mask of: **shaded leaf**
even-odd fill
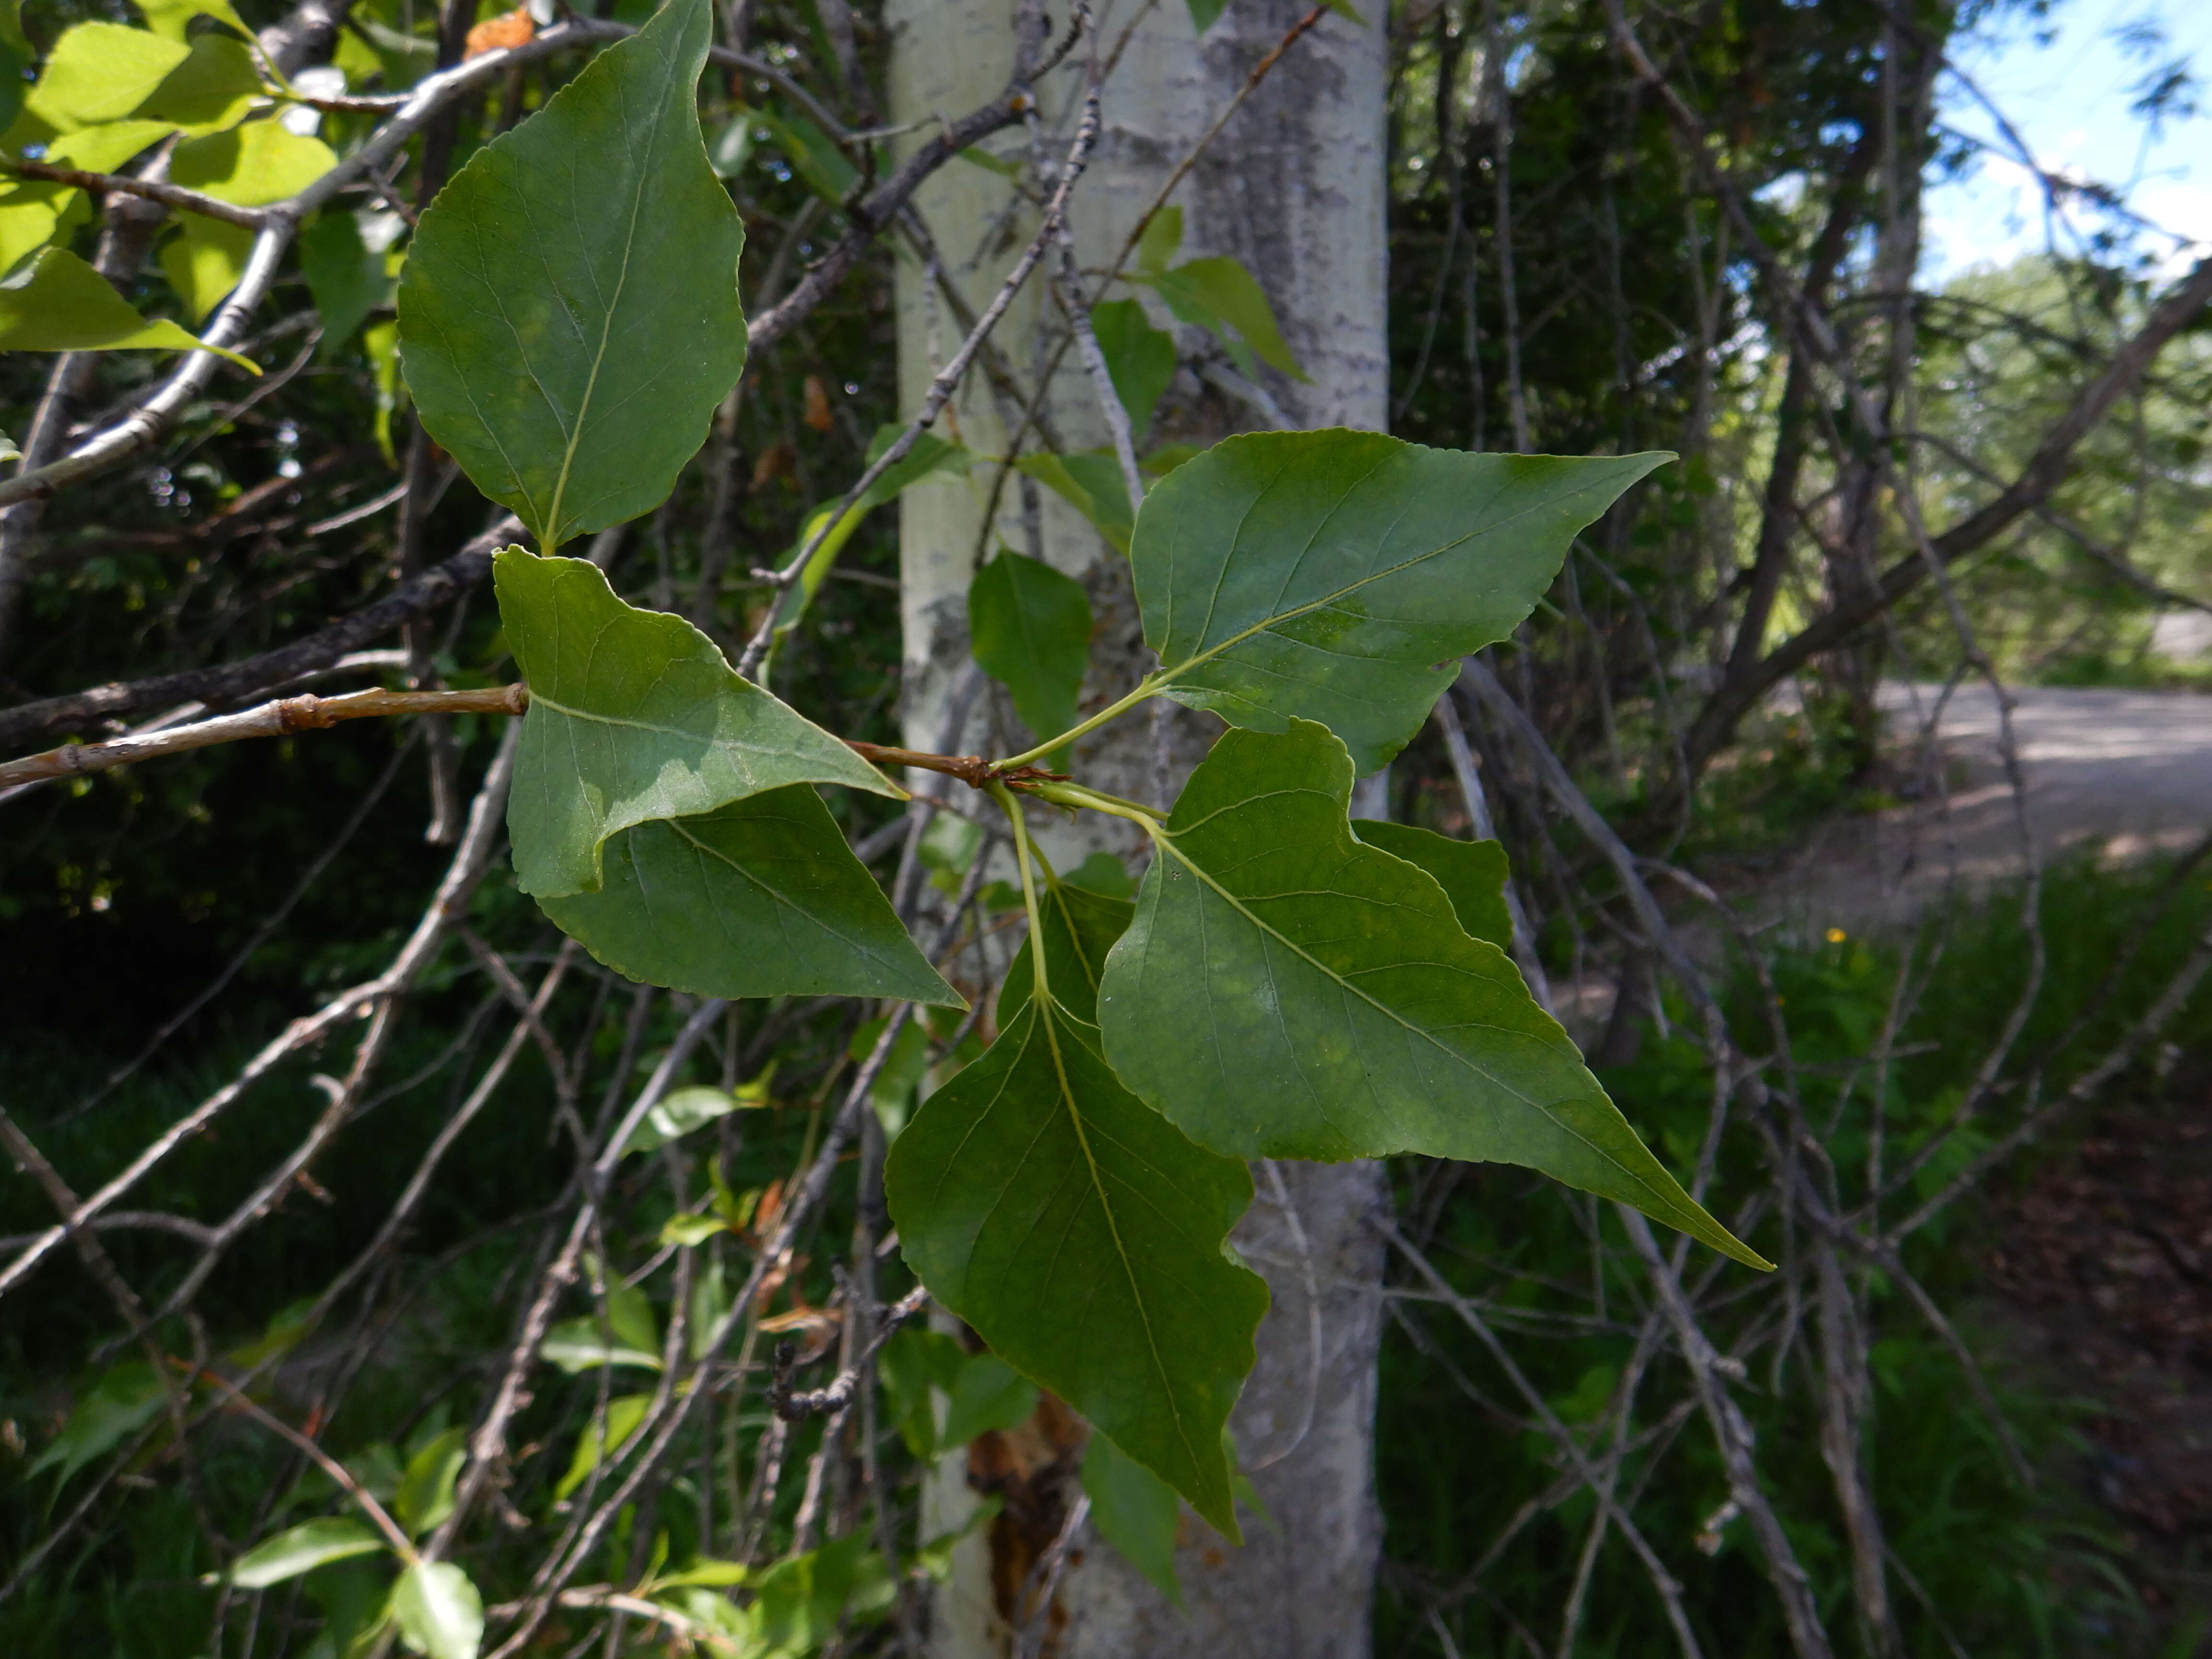
[[[1662,453],[1590,459],[1480,454],[1429,449],[1375,434],[1330,430],[1236,435],[1176,470],[1148,494],[1133,536],[1132,562],[1147,641],[1162,657],[1164,694],[1242,726],[1279,732],[1291,716],[1322,721],[1345,740],[1362,775],[1377,770],[1417,730],[1467,653],[1510,635],[1555,577],[1571,538],[1629,486],[1670,458]]]
[[[948,1389],[948,1406],[940,1438],[945,1448],[963,1446],[983,1433],[1010,1429],[1028,1419],[1036,1407],[1039,1397],[1037,1387],[995,1355],[983,1353],[966,1357]]]
[[[84,192],[70,186],[40,181],[23,181],[0,191],[0,274],[9,272],[27,257],[88,217],[88,201]]]
[[[1096,1024],[1097,994],[1109,951],[1128,926],[1135,907],[1127,897],[1114,896],[1077,884],[1076,877],[1055,878],[1048,872],[1038,893],[1054,1001],[1080,1020]],[[1002,983],[998,1016],[1003,1028],[1030,1000],[1033,990],[1032,941],[1024,939]],[[1121,872],[1124,892],[1127,887],[1126,871]]]
[[[1503,890],[1510,869],[1503,843],[1496,841],[1460,841],[1415,826],[1382,821],[1355,819],[1352,826],[1359,841],[1416,865],[1435,878],[1443,888],[1464,932],[1507,951],[1511,948],[1511,923]]]
[[[258,375],[259,368],[235,352],[206,345],[173,321],[144,319],[96,270],[66,248],[49,246],[0,284],[0,350],[41,351],[153,349],[171,351],[210,349]]]
[[[712,27],[708,0],[671,0],[635,34],[599,54],[538,113],[477,151],[422,215],[398,294],[404,369],[425,426],[486,495],[513,508],[545,550],[649,510],[665,497],[744,365],[746,336],[735,282],[743,233],[735,208],[708,162],[696,115],[696,88]]]
[[[168,73],[136,112],[143,117],[173,123],[191,137],[232,128],[245,118],[255,100],[265,97],[251,50],[240,40],[208,32],[188,42],[189,56]]]
[[[475,1586],[460,1567],[447,1562],[416,1563],[404,1569],[392,1591],[392,1612],[404,1645],[428,1659],[477,1659],[484,1624],[482,1600]]]
[[[583,1486],[602,1462],[620,1451],[637,1432],[654,1398],[650,1393],[610,1398],[602,1421],[596,1418],[581,1431],[569,1467],[555,1488],[555,1501],[562,1502]]]
[[[1077,722],[1077,698],[1088,663],[1092,617],[1088,598],[1081,584],[1040,561],[1004,549],[975,574],[967,596],[973,652],[976,662],[1009,690],[1017,714],[1039,742],[1071,729]],[[1059,766],[1066,756],[1064,749],[1045,760],[1048,767]]]
[[[327,1517],[307,1521],[263,1542],[241,1557],[232,1571],[232,1582],[240,1589],[261,1589],[331,1562],[386,1550],[387,1540],[367,1525],[349,1517]]]
[[[434,1528],[452,1512],[457,1480],[466,1458],[467,1430],[456,1426],[440,1433],[415,1452],[409,1460],[392,1501],[393,1516],[410,1535],[419,1537]]]
[[[539,1346],[540,1357],[572,1374],[602,1365],[632,1365],[657,1370],[663,1368],[659,1333],[649,1299],[641,1289],[615,1282],[606,1286],[604,1327],[598,1313],[553,1325]]]
[[[144,1427],[161,1412],[167,1396],[162,1382],[149,1364],[135,1362],[111,1369],[73,1408],[61,1431],[26,1471],[27,1479],[58,1465],[57,1486],[65,1485],[76,1472]]]
[[[928,1032],[921,1020],[909,1018],[896,1036],[870,1090],[869,1100],[889,1139],[896,1139],[911,1113],[915,1091],[921,1084],[929,1063]],[[860,1025],[848,1045],[848,1058],[864,1064],[872,1054],[890,1017],[884,1016]]]
[[[1118,461],[1103,451],[1065,454],[1038,451],[1022,456],[1017,464],[1022,471],[1047,485],[1077,508],[1120,553],[1129,553],[1133,520]]]
[[[1254,1359],[1253,1333],[1267,1304],[1265,1283],[1229,1257],[1223,1241],[1252,1196],[1245,1166],[1194,1145],[1121,1085],[1098,1051],[1097,1030],[1032,997],[984,1055],[926,1102],[886,1159],[886,1192],[906,1259],[942,1304],[968,1322],[1006,1363],[1055,1393],[1183,1494],[1226,1535],[1237,1536],[1228,1465],[1219,1443],[1223,1425]]]
[[[323,325],[322,351],[332,355],[347,342],[371,311],[387,301],[393,287],[386,270],[384,252],[370,248],[362,238],[359,222],[352,214],[326,210],[297,239],[301,266]]]
[[[811,1551],[776,1563],[758,1573],[754,1610],[763,1656],[803,1654],[829,1641],[843,1620],[870,1621],[887,1613],[893,1601],[894,1588],[867,1532],[855,1532]]]
[[[1183,209],[1178,205],[1169,205],[1158,210],[1146,225],[1136,249],[1136,262],[1139,272],[1150,276],[1164,270],[1180,248],[1183,234]]]
[[[878,1367],[890,1425],[899,1432],[912,1455],[920,1460],[934,1456],[939,1446],[935,1394],[949,1394],[968,1358],[954,1338],[945,1333],[910,1326],[894,1335],[878,1352]]]
[[[1228,1155],[1338,1160],[1402,1153],[1522,1164],[1638,1209],[1753,1266],[1767,1265],[1697,1206],[1637,1137],[1557,1023],[1534,1003],[1510,959],[1493,944],[1468,936],[1442,888],[1425,870],[1355,841],[1346,816],[1354,766],[1341,742],[1312,722],[1296,721],[1283,737],[1231,730],[1195,771],[1156,841],[1131,926],[1109,955],[1099,1006],[1109,1054],[1125,1084],[1200,1143]]]
[[[878,884],[854,856],[813,786],[799,784],[750,796],[707,813],[649,822],[623,830],[607,843],[599,890],[539,899],[547,915],[601,962],[633,979],[696,994],[726,997],[829,994],[893,998],[964,1007],[964,1001],[924,959]]]
[[[640,823],[702,814],[760,793],[799,782],[836,782],[899,799],[902,793],[839,741],[734,672],[709,639],[678,617],[631,608],[613,595],[602,573],[586,561],[536,557],[511,547],[495,559],[495,580],[506,636],[532,694],[508,812],[519,885],[540,899],[595,890],[601,885],[601,847],[609,837]]]
[[[1262,362],[1297,380],[1309,381],[1281,337],[1273,310],[1257,281],[1242,263],[1232,257],[1220,256],[1190,261],[1147,278],[1179,321],[1209,328],[1233,347],[1241,342]]]
[[[839,146],[811,121],[801,116],[785,117],[765,112],[753,112],[750,119],[757,130],[764,131],[789,161],[793,170],[806,185],[831,206],[839,206],[861,178],[860,173]]]
[[[623,1155],[653,1151],[748,1103],[738,1093],[708,1085],[691,1085],[671,1091],[650,1109],[623,1145]]]
[[[1145,1467],[1127,1456],[1104,1435],[1093,1435],[1087,1444],[1080,1477],[1083,1488],[1092,1502],[1091,1518],[1101,1536],[1178,1608],[1183,1603],[1173,1559],[1181,1508],[1175,1491]]]
[[[1136,433],[1141,434],[1176,372],[1176,356],[1173,336],[1152,327],[1140,302],[1133,299],[1098,304],[1091,309],[1091,320],[1116,393]]]
[[[175,131],[169,122],[130,119],[82,129],[58,137],[47,146],[45,159],[52,165],[102,173],[112,173]]]

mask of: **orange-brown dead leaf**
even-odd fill
[[[535,27],[526,6],[475,24],[465,38],[464,61],[490,52],[516,47],[529,42],[534,37]]]
[[[804,380],[804,408],[802,418],[810,428],[819,433],[827,433],[834,424],[834,417],[830,403],[826,385],[819,375],[809,374]]]

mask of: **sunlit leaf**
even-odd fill
[[[1226,1155],[1337,1160],[1402,1153],[1522,1164],[1639,1210],[1753,1266],[1766,1265],[1698,1206],[1637,1137],[1557,1023],[1533,1001],[1511,960],[1494,945],[1467,934],[1443,890],[1425,870],[1354,840],[1346,812],[1354,766],[1343,744],[1319,725],[1295,720],[1284,736],[1231,730],[1196,770],[1160,832],[1129,928],[1109,954],[1099,1003],[1108,1054],[1123,1082],[1199,1142]]]
[[[118,119],[131,113],[190,53],[188,46],[144,30],[110,22],[80,22],[66,29],[54,43],[38,82],[24,101],[24,111],[58,133]]]
[[[555,1487],[555,1501],[562,1502],[583,1486],[603,1462],[619,1452],[636,1433],[654,1399],[649,1393],[612,1397],[607,1401],[603,1424],[596,1419],[586,1425],[580,1436],[569,1468]]]
[[[386,1539],[360,1521],[343,1516],[319,1518],[295,1526],[254,1547],[240,1559],[230,1577],[240,1589],[260,1590],[332,1562],[382,1551],[389,1547]]]
[[[1510,635],[1553,580],[1572,538],[1627,488],[1669,458],[1661,453],[1589,459],[1471,453],[1425,448],[1376,434],[1327,430],[1234,436],[1174,471],[1149,493],[1137,521],[1131,558],[1148,643],[1162,656],[1166,695],[1243,726],[1280,732],[1292,716],[1322,721],[1346,742],[1362,775],[1377,769],[1419,729],[1465,654]]]
[[[434,1437],[410,1455],[395,1494],[392,1507],[394,1516],[411,1535],[419,1536],[433,1529],[452,1512],[457,1480],[466,1458],[467,1430],[455,1426]]]
[[[259,206],[290,198],[337,165],[335,154],[319,138],[295,134],[274,118],[252,121],[240,127],[180,143],[172,156],[170,176],[174,183],[242,206]]]
[[[142,117],[173,123],[191,137],[230,129],[244,118],[255,101],[265,96],[251,50],[242,41],[210,32],[191,40],[189,56],[164,78],[136,112]]]
[[[88,201],[84,192],[69,185],[38,181],[23,181],[0,191],[0,276],[10,272],[30,254],[84,221],[88,214]]]
[[[744,365],[746,335],[735,281],[743,231],[735,208],[708,161],[696,116],[696,89],[712,31],[708,0],[670,0],[637,33],[600,53],[534,115],[477,152],[422,216],[398,294],[404,369],[424,425],[485,495],[517,512],[545,550],[647,511],[665,498]]]
[[[485,1624],[482,1600],[475,1586],[460,1567],[447,1562],[416,1563],[404,1569],[392,1594],[392,1612],[404,1644],[428,1659],[477,1659]]]
[[[48,246],[0,283],[0,350],[45,351],[149,349],[169,351],[211,349],[258,374],[260,370],[247,360],[224,348],[207,346],[173,321],[144,319],[98,272],[66,248]]]
[[[203,323],[236,286],[243,274],[255,234],[245,228],[197,216],[185,216],[177,234],[164,242],[160,257],[161,268],[194,323]]]

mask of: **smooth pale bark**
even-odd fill
[[[1244,1547],[1232,1550],[1187,1512],[1178,1565],[1187,1605],[1179,1613],[1093,1536],[1063,1579],[1048,1651],[1066,1659],[1364,1656],[1380,1536],[1371,1475],[1382,1243],[1372,1224],[1389,1201],[1378,1164],[1256,1168],[1259,1199],[1234,1242],[1270,1283],[1275,1306],[1261,1330],[1259,1364],[1231,1426],[1271,1520],[1248,1517]],[[1387,418],[1384,204],[1385,53],[1379,4],[1364,28],[1334,15],[1289,51],[1176,191],[1186,228],[1181,258],[1231,253],[1259,277],[1310,384],[1264,370],[1258,397],[1241,391],[1224,352],[1198,330],[1175,328],[1185,364],[1160,408],[1152,438],[1200,444],[1263,425],[1383,427]],[[1307,8],[1287,0],[1237,0],[1200,42],[1181,0],[1164,0],[1143,19],[1104,94],[1104,129],[1072,218],[1080,264],[1093,273],[1109,263],[1175,167]],[[980,466],[971,484],[933,482],[901,501],[905,725],[910,744],[933,747],[945,737],[948,695],[967,659],[966,589],[978,559],[990,469]],[[933,1612],[933,1652],[940,1659],[978,1659],[1010,1651],[997,1607],[1073,1492],[1073,1451],[1054,1424],[1042,1420],[977,1451],[977,1468],[1011,1480],[1008,1521],[966,1541]],[[890,121],[957,115],[1002,88],[1013,62],[1012,0],[891,0]],[[1101,707],[1148,669],[1125,561],[1059,497],[1007,484],[992,540],[1039,556],[1086,584],[1097,620],[1084,708]],[[1036,225],[1031,211],[1006,219],[1006,183],[981,167],[951,166],[933,177],[918,202],[945,270],[974,313],[987,303]],[[1088,782],[1144,800],[1177,787],[1220,727],[1211,718],[1170,708],[1159,726],[1142,710],[1081,745],[1075,769]],[[898,274],[901,401],[910,409],[961,338],[963,325],[920,259],[902,247]],[[1091,382],[1071,349],[1054,381],[1046,418],[1065,448],[1103,447],[1109,437]],[[1028,384],[1059,317],[1042,282],[1021,295],[995,337],[1007,363]],[[952,405],[959,434],[978,453],[1001,453],[1008,430],[999,400],[979,373]],[[941,1465],[925,1503],[924,1532],[952,1530],[974,1510],[966,1462]],[[988,751],[1018,737],[1002,699],[979,698],[957,746]],[[1056,860],[1101,844],[1135,854],[1120,825],[1088,821],[1047,835]],[[1055,164],[1064,143],[1066,86],[1048,96],[1040,145]],[[1100,7],[1103,40],[1117,42],[1135,8],[1122,0]],[[1175,326],[1154,302],[1155,326]]]

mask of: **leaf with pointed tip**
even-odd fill
[[[1176,353],[1172,336],[1152,326],[1140,301],[1132,299],[1098,304],[1091,309],[1091,320],[1115,389],[1136,433],[1140,436],[1176,370]]]
[[[340,1516],[310,1520],[270,1538],[240,1558],[232,1573],[232,1583],[243,1589],[262,1589],[330,1563],[382,1551],[388,1547],[386,1539],[355,1518]]]
[[[852,852],[812,785],[800,783],[747,797],[707,813],[635,824],[610,839],[604,855],[604,884],[597,891],[539,899],[548,916],[601,962],[635,980],[696,994],[732,998],[795,994],[880,997],[964,1008],[965,1003],[921,955],[877,883]]]
[[[1080,1475],[1082,1487],[1092,1502],[1092,1520],[1102,1537],[1176,1607],[1183,1605],[1174,1558],[1181,1509],[1175,1492],[1150,1471],[1123,1454],[1107,1436],[1093,1435],[1087,1446]]]
[[[637,824],[703,814],[755,794],[801,782],[834,782],[898,799],[902,793],[842,743],[732,671],[713,642],[681,617],[629,607],[613,594],[602,572],[585,560],[540,558],[511,547],[495,558],[495,583],[507,641],[532,696],[507,814],[520,886],[541,901],[600,889],[605,842]]]
[[[1271,305],[1251,271],[1235,257],[1218,256],[1194,260],[1146,277],[1179,321],[1211,329],[1233,349],[1247,348],[1262,362],[1299,381],[1310,381],[1282,339]],[[1238,365],[1249,373],[1254,370],[1248,355]]]
[[[670,0],[635,35],[604,51],[530,119],[479,149],[422,216],[398,294],[404,370],[425,427],[486,495],[514,509],[544,549],[645,513],[665,498],[743,367],[747,337],[736,285],[743,230],[734,205],[708,162],[697,118],[696,88],[712,32],[708,0]]]
[[[337,155],[320,139],[293,133],[276,120],[264,120],[182,143],[174,153],[169,176],[174,183],[240,205],[258,206],[283,201],[298,193],[336,165]]]
[[[1021,471],[1047,485],[1082,514],[1117,552],[1128,555],[1133,518],[1117,460],[1107,451],[1061,453],[1036,452],[1021,457],[1016,464]]]
[[[24,111],[53,131],[65,132],[119,119],[133,112],[190,54],[189,46],[143,30],[105,21],[86,21],[70,27],[56,40],[38,82],[24,100]]]
[[[1136,1460],[1173,1486],[1225,1536],[1238,1537],[1222,1428],[1255,1357],[1254,1333],[1268,1302],[1264,1281],[1231,1259],[1224,1241],[1252,1196],[1245,1165],[1198,1147],[1122,1086],[1099,1052],[1097,1029],[1032,998],[983,1055],[927,1101],[891,1149],[885,1167],[886,1192],[907,1261],[941,1304],[969,1323],[1007,1364],[1061,1397]]]
[[[1194,774],[1156,841],[1131,926],[1109,954],[1099,1003],[1108,1056],[1124,1083],[1200,1143],[1233,1156],[1342,1159],[1406,1153],[1522,1164],[1638,1209],[1753,1266],[1768,1266],[1705,1212],[1637,1137],[1557,1023],[1534,1003],[1512,962],[1495,945],[1468,937],[1443,889],[1424,869],[1354,840],[1346,814],[1354,766],[1342,743],[1318,725],[1299,720],[1282,736],[1231,730]]]
[[[52,351],[152,349],[170,351],[212,350],[258,375],[260,368],[232,350],[205,344],[171,320],[144,319],[92,267],[67,248],[48,246],[0,284],[0,351]]]
[[[1376,434],[1330,430],[1236,435],[1176,470],[1151,491],[1138,514],[1131,558],[1147,640],[1164,665],[1155,680],[1166,695],[1238,725],[1279,733],[1291,717],[1322,721],[1345,740],[1362,775],[1377,769],[1418,730],[1465,654],[1506,636],[1530,611],[1558,572],[1571,538],[1632,483],[1670,458],[1662,453],[1590,459],[1468,453],[1426,448]]]
[[[1018,714],[1039,742],[1048,739],[1076,725],[1077,698],[1087,665],[1092,617],[1088,597],[1080,583],[1040,561],[1006,550],[975,574],[968,598],[973,653],[977,663],[1009,690]],[[1064,750],[1046,760],[1048,767],[1060,764]]]
[[[1423,868],[1442,885],[1465,933],[1507,951],[1511,947],[1511,923],[1503,891],[1510,867],[1503,844],[1496,840],[1462,842],[1417,826],[1359,818],[1352,823],[1358,840]]]

